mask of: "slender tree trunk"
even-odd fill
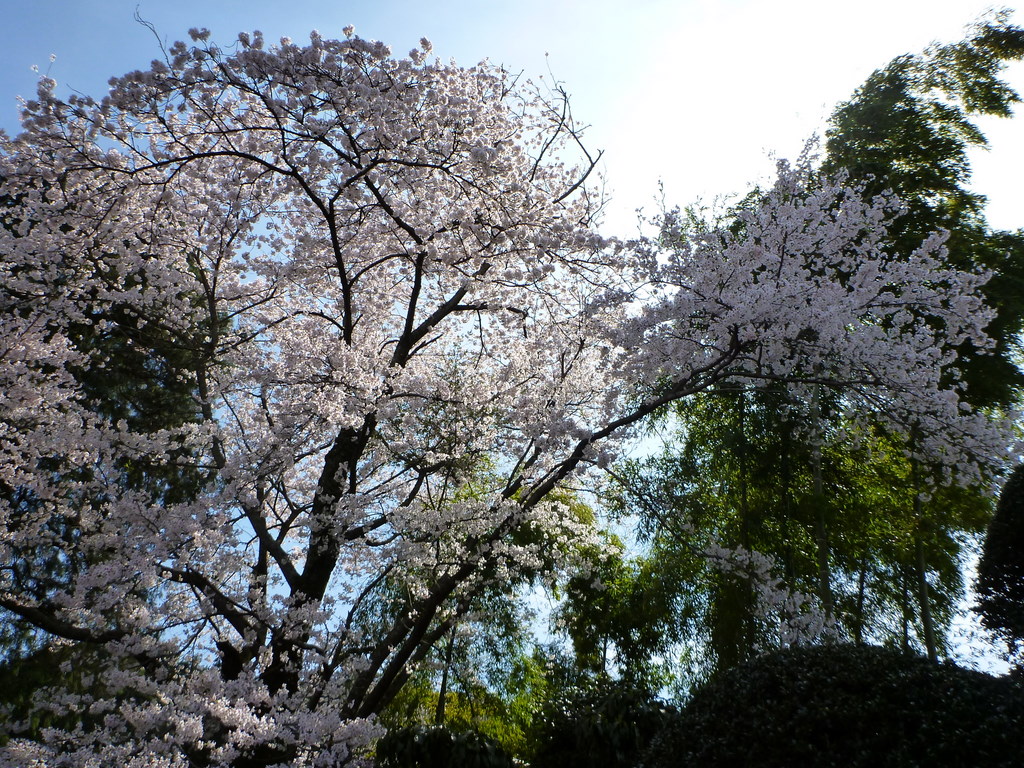
[[[448,681],[452,660],[455,637],[455,627],[453,626],[450,631],[448,641],[445,652],[445,657],[440,687],[434,719],[435,725],[443,726],[445,721],[445,715]]]
[[[929,589],[926,576],[927,572],[923,540],[922,538],[923,512],[921,500],[921,486],[918,462],[912,459],[911,465],[914,497],[914,518],[916,523],[914,537],[918,597],[922,627],[927,654],[930,661],[937,663],[938,659],[934,627],[930,603]]]
[[[901,649],[905,655],[910,652],[909,635],[910,612],[908,579],[907,575],[908,567],[905,563],[900,566],[901,600],[902,628],[901,637]]]
[[[864,611],[864,607],[866,588],[866,563],[864,558],[862,558],[858,579],[858,590],[856,614],[854,628],[855,644],[859,645],[863,644]]]
[[[831,586],[829,547],[822,474],[822,454],[823,434],[821,426],[820,387],[816,385],[811,404],[811,417],[815,432],[812,452],[813,492],[812,497],[815,510],[815,534],[817,553],[819,592],[826,618],[831,618],[833,614],[833,598]]]
[[[793,582],[794,573],[793,564],[792,547],[788,533],[789,528],[792,517],[792,502],[793,498],[792,487],[791,455],[792,445],[791,439],[792,431],[792,423],[787,417],[782,424],[781,462],[780,466],[782,479],[781,497],[781,519],[783,534],[783,560],[784,576],[788,584]]]
[[[747,394],[740,392],[739,397],[739,427],[740,437],[739,474],[741,497],[741,546],[748,551],[752,549],[753,510],[751,506],[749,493],[751,472],[750,461],[752,451],[746,429],[748,425],[747,402]],[[754,585],[750,578],[738,579],[737,585],[738,591],[738,629],[736,663],[741,663],[752,657],[757,643],[755,616],[757,609]]]
[[[919,533],[915,533],[915,548],[918,594],[925,646],[929,660],[938,663],[938,658],[934,628],[930,605],[929,589],[926,577],[926,567],[923,542]]]

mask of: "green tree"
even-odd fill
[[[96,415],[140,434],[172,430],[198,421],[200,411],[196,372],[201,363],[203,328],[191,333],[171,332],[157,313],[144,316],[124,303],[93,310],[80,322],[68,325],[70,343],[90,362],[71,371],[79,385],[82,399]],[[92,679],[106,653],[101,644],[74,646],[53,644],[53,637],[22,616],[0,609],[0,680],[9,684],[0,685],[0,725],[21,719],[31,724],[27,734],[37,736],[40,728],[62,721],[59,715],[34,710],[32,695],[36,690],[60,684],[84,693],[86,680]],[[102,476],[110,489],[129,489],[155,501],[173,504],[192,499],[206,480],[184,448],[168,451],[160,461],[151,461],[142,455],[118,460],[110,465],[77,468],[82,476]],[[10,547],[7,568],[19,590],[44,604],[56,588],[63,585],[87,564],[49,542],[40,542],[36,547]],[[42,513],[40,502],[28,489],[0,484],[0,499],[24,517]],[[21,315],[30,311],[37,294],[20,286],[0,286],[0,312]],[[53,515],[47,525],[60,541],[73,541],[80,533],[75,520]],[[87,506],[103,505],[104,498],[77,498],[76,503]],[[102,284],[103,254],[97,254],[93,263]],[[13,235],[21,222],[4,221],[4,225]],[[39,296],[50,287],[37,285]],[[90,558],[103,559],[103,553],[93,553]],[[108,275],[112,285],[116,276]]]
[[[968,155],[970,148],[986,146],[986,139],[973,120],[976,116],[1009,116],[1020,97],[1000,76],[1007,63],[1024,58],[1024,29],[1009,23],[1010,11],[997,11],[971,26],[965,39],[951,44],[934,44],[919,55],[902,55],[874,73],[849,101],[835,109],[827,136],[824,173],[846,172],[873,191],[892,190],[902,198],[908,209],[890,234],[895,250],[904,250],[934,230],[947,230],[948,261],[960,267],[986,269],[993,275],[985,288],[987,302],[997,313],[987,330],[995,343],[995,350],[979,350],[967,341],[958,348],[958,368],[967,385],[967,400],[978,407],[1007,407],[1019,395],[1024,377],[1016,362],[1024,316],[1024,230],[1005,232],[991,231],[984,220],[984,197],[967,189],[971,172]],[[917,490],[913,500],[916,523],[912,572],[929,656],[936,658],[935,630],[926,571],[940,567],[927,554],[928,539],[941,529],[920,505],[920,491],[928,468],[913,466],[911,482]]]
[[[944,488],[927,467],[906,458],[914,436],[881,433],[850,435],[840,396],[817,386],[798,391],[779,385],[767,391],[720,390],[694,399],[674,412],[676,441],[659,457],[620,468],[620,506],[638,515],[642,532],[656,557],[698,552],[711,541],[765,552],[774,558],[787,585],[815,594],[842,634],[857,642],[872,641],[925,648],[934,660],[943,651],[944,635],[962,590],[963,534],[979,534],[992,507],[985,488]],[[984,198],[969,190],[968,149],[986,143],[973,118],[983,115],[1008,116],[1020,96],[999,77],[1007,63],[1024,57],[1024,29],[1011,25],[1006,11],[979,20],[960,43],[931,45],[923,54],[900,56],[875,73],[831,118],[822,173],[845,173],[874,192],[893,190],[908,208],[889,237],[894,253],[908,253],[935,229],[949,230],[948,259],[957,266],[988,269],[994,274],[985,290],[998,315],[988,329],[996,341],[995,354],[985,354],[965,343],[956,351],[972,404],[981,407],[1007,406],[1024,382],[1013,358],[1024,314],[1024,232],[992,232],[984,222]],[[750,582],[733,574],[700,565],[690,570],[674,605],[686,605],[711,669],[731,667],[771,644],[771,627],[758,618]],[[757,191],[743,204],[756,202]]]
[[[679,645],[680,635],[690,628],[681,618],[684,609],[679,603],[683,582],[693,574],[693,564],[684,562],[687,553],[671,552],[630,555],[619,537],[605,532],[607,543],[584,553],[591,564],[590,568],[569,578],[560,592],[561,601],[552,621],[561,634],[570,641],[574,660],[580,672],[599,680],[618,679],[638,689],[657,691],[672,681],[676,673],[672,659]]]
[[[1001,636],[1008,646],[1009,655],[1020,664],[1024,646],[1024,464],[1013,471],[1002,490],[997,508],[986,534],[977,573],[978,604],[976,609],[980,614],[984,626]]]
[[[1024,29],[1009,23],[1010,11],[1002,11],[983,18],[970,28],[964,41],[932,45],[921,54],[900,56],[872,74],[848,101],[838,106],[830,119],[822,170],[826,173],[848,172],[853,179],[865,183],[869,192],[894,191],[908,207],[890,234],[897,251],[908,252],[929,233],[943,228],[951,233],[947,244],[950,262],[961,267],[980,267],[994,273],[985,290],[988,305],[998,314],[987,330],[996,342],[995,354],[986,354],[965,344],[959,351],[960,367],[966,379],[971,400],[975,405],[1005,405],[1014,399],[1024,380],[1013,358],[1024,319],[1024,229],[1013,232],[990,231],[984,219],[985,197],[969,189],[970,174],[969,149],[986,146],[986,138],[973,120],[979,116],[1009,117],[1021,96],[1000,77],[1008,63],[1024,58]]]
[[[783,388],[757,392],[727,391],[700,396],[679,412],[680,426],[675,443],[655,457],[618,468],[618,508],[635,514],[652,559],[688,565],[673,583],[678,591],[673,596],[677,622],[689,625],[675,637],[686,638],[706,666],[693,679],[736,665],[780,643],[772,617],[760,615],[755,583],[701,554],[713,543],[762,552],[776,560],[778,576],[791,588],[817,597],[841,634],[854,641],[927,646],[924,612],[917,586],[918,550],[927,559],[927,603],[937,652],[944,649],[944,636],[964,588],[961,572],[962,532],[980,533],[988,517],[989,501],[975,489],[936,487],[927,501],[919,499],[914,467],[898,441],[881,434],[855,436],[841,430],[842,421],[824,420],[816,462],[815,440],[798,407]]]
[[[681,591],[677,600],[692,627],[680,635],[689,638],[706,668],[697,678],[713,669],[729,667],[748,659],[757,648],[771,645],[771,628],[758,616],[755,586],[746,577],[724,569],[704,554],[712,543],[774,553],[793,587],[813,584],[815,576],[813,538],[802,522],[810,506],[801,504],[801,493],[810,479],[808,446],[794,439],[792,422],[775,418],[782,390],[775,389],[759,393],[730,390],[699,396],[676,412],[680,427],[673,442],[661,454],[647,460],[629,463],[619,469],[616,507],[623,513],[633,512],[639,519],[641,539],[651,547],[652,555],[665,563],[687,564],[686,578],[676,582]]]

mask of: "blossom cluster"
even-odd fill
[[[978,276],[943,267],[941,235],[909,255],[885,252],[885,228],[900,204],[815,177],[808,164],[781,165],[776,186],[739,216],[739,227],[688,230],[670,215],[657,238],[630,244],[607,241],[595,229],[600,202],[585,181],[595,165],[562,98],[485,63],[467,69],[433,59],[428,41],[406,59],[346,29],[345,39],[269,45],[255,32],[226,54],[199,29],[146,70],[113,79],[106,98],[59,97],[51,80],[26,107],[22,134],[1,146],[0,270],[0,609],[54,638],[104,650],[101,682],[86,694],[52,691],[47,706],[82,715],[75,731],[49,730],[44,747],[11,741],[7,763],[62,765],[338,765],[361,760],[378,730],[374,720],[416,666],[488,589],[521,587],[571,559],[590,534],[560,491],[611,461],[629,432],[661,407],[726,380],[808,382],[844,389],[849,407],[919,430],[919,450],[943,461],[952,475],[971,479],[980,458],[999,460],[1010,444],[1004,432],[964,406],[943,375],[960,340],[985,344]],[[169,425],[109,416],[82,383],[128,350],[155,368],[171,366],[190,394],[189,416]],[[794,633],[813,633],[811,614],[782,594],[751,558]]]

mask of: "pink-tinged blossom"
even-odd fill
[[[112,658],[96,692],[52,692],[48,707],[97,715],[74,732],[48,731],[44,747],[13,740],[2,754],[8,765],[89,766],[356,765],[381,730],[374,719],[433,644],[472,609],[474,597],[495,584],[519,585],[565,564],[592,533],[552,491],[609,463],[633,427],[662,406],[731,378],[750,384],[780,380],[840,388],[852,413],[916,431],[917,449],[964,481],[975,478],[980,460],[1003,461],[1012,442],[997,424],[966,408],[946,380],[952,345],[966,338],[983,347],[987,314],[976,292],[984,277],[943,268],[941,234],[912,254],[887,254],[884,234],[900,203],[814,178],[807,164],[781,165],[776,186],[740,216],[741,230],[687,229],[669,215],[658,238],[629,245],[606,240],[593,227],[601,201],[585,182],[597,159],[585,153],[566,104],[486,63],[467,69],[419,55],[402,60],[346,27],[344,39],[265,46],[258,32],[230,56],[206,44],[206,29],[169,48],[167,60],[112,81],[108,97],[58,99],[51,80],[26,107],[22,134],[2,145],[0,194],[15,202],[3,211],[0,374],[0,607],[67,641],[102,643]],[[83,394],[75,372],[106,365],[100,353],[75,346],[82,327],[121,332],[146,350],[154,338],[188,353],[196,422],[143,433],[101,416]],[[20,588],[11,566],[28,551],[59,551],[68,544],[55,521],[70,529],[82,570],[40,599]],[[140,465],[194,470],[195,495],[173,503],[116,481],[125,459]],[[807,610],[768,589],[773,609],[793,614],[793,635],[813,630]],[[29,510],[13,502],[14,488],[39,499]]]

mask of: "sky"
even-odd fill
[[[605,152],[601,169],[610,201],[605,222],[606,234],[629,235],[635,230],[636,208],[657,211],[661,185],[668,205],[685,205],[743,192],[751,183],[770,177],[775,157],[794,158],[811,136],[823,132],[827,115],[875,70],[899,54],[919,51],[931,42],[960,40],[965,26],[992,5],[989,0],[727,0],[367,0],[174,0],[0,0],[0,127],[12,135],[18,131],[18,97],[33,97],[38,69],[58,81],[58,93],[79,92],[103,96],[108,77],[141,68],[160,55],[159,41],[186,39],[189,27],[208,27],[219,44],[229,46],[240,31],[262,30],[268,42],[287,36],[303,42],[314,28],[326,37],[341,37],[343,27],[352,23],[361,37],[384,41],[400,56],[427,36],[439,56],[468,66],[485,58],[528,76],[557,80],[571,93],[574,116],[588,126],[587,147]],[[982,121],[991,149],[974,153],[975,190],[989,197],[988,218],[992,226],[1010,230],[1024,226],[1024,206],[1019,201],[1019,179],[1024,177],[1024,107],[1015,119]],[[1010,81],[1024,92],[1024,63],[1007,70]],[[135,20],[136,13],[155,27],[158,36]],[[1017,11],[1014,20],[1024,25],[1024,13]]]
[[[160,44],[186,38],[189,27],[209,27],[212,41],[228,47],[241,31],[261,30],[269,42],[285,36],[304,42],[313,28],[326,37],[340,37],[344,26],[352,23],[361,37],[384,41],[400,56],[427,36],[438,56],[469,66],[485,58],[530,77],[559,81],[571,95],[575,118],[588,125],[587,147],[605,152],[601,169],[610,198],[604,234],[629,236],[635,229],[637,207],[656,212],[662,185],[665,203],[683,206],[743,192],[750,184],[770,177],[776,157],[795,158],[809,138],[824,131],[826,117],[873,72],[900,54],[918,52],[932,42],[961,40],[965,27],[991,6],[990,0],[711,0],[301,0],[0,0],[0,128],[13,136],[18,130],[19,97],[32,98],[39,73],[55,78],[61,96],[76,91],[101,97],[109,77],[144,67],[160,54]],[[1020,181],[1024,176],[1024,104],[1016,118],[980,121],[991,148],[973,153],[974,190],[989,197],[988,219],[993,228],[1024,228]],[[984,667],[1002,672],[1001,666],[965,639],[959,652]],[[1024,94],[1024,63],[1016,63],[1005,74],[1011,83]],[[154,27],[156,34],[135,20],[136,14]],[[1024,25],[1024,12],[1015,11],[1014,21]]]

